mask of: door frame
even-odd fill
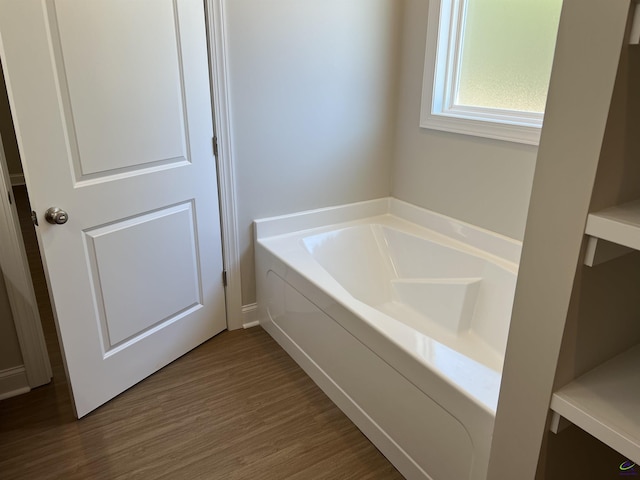
[[[210,71],[210,79],[212,94],[214,128],[218,146],[217,164],[223,255],[223,260],[227,282],[225,290],[227,319],[227,328],[232,331],[246,326],[244,321],[245,311],[242,304],[241,291],[240,250],[237,210],[234,157],[232,135],[229,90],[228,68],[225,0],[204,0],[207,29]]]
[[[25,248],[21,231],[12,188],[8,171],[2,136],[0,136],[0,241],[4,247],[0,249],[0,274],[4,276],[8,296],[14,323],[22,356],[27,382],[30,389],[49,383],[52,377],[52,372],[45,341]]]
[[[216,157],[220,206],[223,263],[227,281],[225,289],[227,329],[232,330],[246,327],[244,320],[247,308],[243,308],[241,296],[240,253],[238,229],[234,158],[232,146],[232,137],[229,90],[225,6],[225,0],[203,0],[204,4],[208,43],[213,122],[218,148]],[[31,388],[50,382],[51,369],[28,266],[21,233],[7,196],[0,194],[0,239],[11,247],[17,266],[12,267],[20,283],[18,287],[20,291],[31,292],[32,300],[20,297],[19,291],[7,284],[7,288],[11,302],[25,369]],[[0,139],[0,188],[12,193],[4,152]],[[0,259],[5,271],[5,259]],[[51,298],[52,305],[56,299]]]

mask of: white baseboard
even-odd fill
[[[0,371],[0,400],[1,400],[29,392],[31,390],[29,386],[25,368],[22,366],[21,366],[3,370]]]
[[[258,326],[260,322],[258,316],[258,311],[256,302],[251,304],[243,305],[242,308],[242,324],[244,329],[252,328],[253,327]]]
[[[24,174],[10,174],[10,178],[11,184],[12,186],[25,185],[25,179]]]

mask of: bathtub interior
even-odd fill
[[[501,369],[506,343],[516,279],[516,266],[469,247],[420,237],[381,224],[365,224],[342,228],[304,237],[301,242],[315,260],[354,298],[446,344],[454,337],[475,344],[473,350],[485,349],[480,355],[492,368]]]

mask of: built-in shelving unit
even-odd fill
[[[640,251],[640,200],[608,208],[588,215],[585,233],[589,236],[584,263],[590,267],[610,260],[634,251]]]
[[[613,2],[605,0],[564,0],[545,116],[526,227],[493,440],[488,480],[512,478],[516,470],[519,477],[558,480],[589,478],[615,478],[624,457],[640,465],[640,297],[636,288],[640,283],[640,217],[640,200],[620,205],[621,200],[640,199],[640,137],[636,134],[640,118],[640,50],[640,8],[635,7],[636,0]],[[542,436],[542,429],[548,424],[557,435]],[[585,254],[584,265],[579,264],[580,254]],[[560,431],[569,423],[574,427]]]
[[[576,425],[612,448],[636,462],[640,463],[640,345],[637,345],[576,379],[553,394],[550,406],[556,417],[552,423],[552,429],[556,430],[559,423],[558,415]],[[602,210],[588,215],[585,233],[589,236],[585,260],[585,264],[592,266],[640,249],[640,199]]]
[[[556,391],[552,396],[550,407],[554,414],[552,429],[557,432],[561,417],[582,429],[636,463],[640,464],[640,344],[605,362]],[[588,214],[585,233],[589,236],[584,263],[590,267],[636,251],[640,251],[640,200],[636,200]],[[640,8],[636,7],[632,13],[633,17],[629,43],[637,46],[640,42]]]
[[[585,234],[636,250],[640,250],[640,200],[616,206],[594,213],[588,215]]]
[[[640,464],[640,344],[594,369],[573,381],[553,394],[551,408],[555,413],[563,417],[636,463]]]

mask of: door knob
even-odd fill
[[[68,216],[67,212],[57,207],[50,207],[45,213],[45,218],[48,223],[56,225],[57,223],[58,225],[65,224],[68,220]]]

